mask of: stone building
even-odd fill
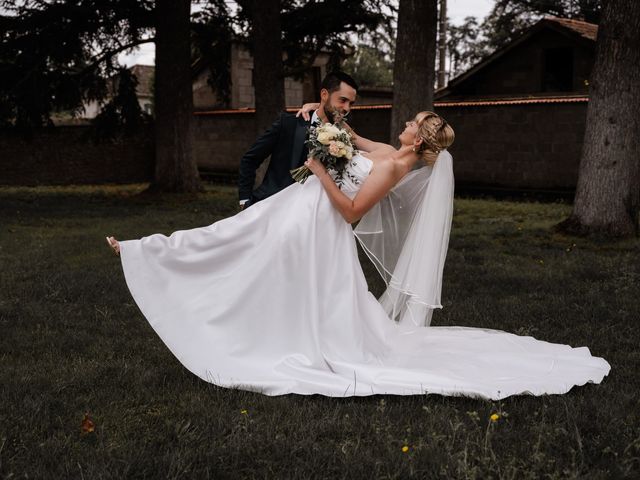
[[[194,101],[194,107],[196,111],[201,111],[223,109],[240,109],[255,108],[255,102],[253,80],[253,59],[248,47],[244,42],[236,41],[231,44],[230,61],[230,73],[231,83],[229,103],[224,102],[209,85],[208,80],[210,74],[208,65],[200,64],[195,67],[193,87]],[[298,79],[290,77],[285,78],[285,105],[290,106],[299,106],[306,102],[315,101],[321,80],[327,72],[326,70],[329,55],[321,52],[316,58],[310,69],[305,73],[302,79]]]
[[[253,82],[253,59],[247,46],[244,42],[236,41],[231,44],[230,61],[230,73],[231,83],[229,102],[223,101],[209,84],[208,79],[210,74],[208,65],[197,62],[193,72],[193,99],[195,112],[201,111],[227,109],[241,109],[254,108],[255,104]],[[325,53],[320,53],[302,79],[298,79],[289,77],[285,78],[285,105],[290,106],[299,106],[306,102],[316,101],[320,83],[326,72],[329,55]],[[155,66],[135,65],[129,69],[138,78],[138,85],[136,91],[142,111],[153,114],[153,87]],[[84,113],[80,115],[80,119],[91,119],[96,117],[102,108],[100,103],[93,101],[85,105]],[[67,118],[67,123],[74,123],[71,118]],[[103,102],[109,101],[108,96]]]
[[[136,64],[128,69],[136,76],[138,83],[136,90],[136,94],[142,111],[148,114],[153,114],[153,102],[154,66],[138,65]],[[78,117],[81,119],[91,119],[96,117],[101,111],[101,103],[94,100],[84,105],[84,112]],[[107,97],[103,102],[109,101],[110,97]],[[115,85],[111,85],[111,90],[115,89]],[[72,123],[71,119],[67,119],[67,123]],[[58,123],[66,123],[62,121]]]
[[[436,92],[434,108],[452,124],[456,131],[456,140],[451,150],[455,158],[455,173],[458,185],[467,188],[482,188],[565,191],[569,193],[575,189],[585,127],[590,72],[594,62],[597,25],[575,20],[546,17],[531,27],[516,40],[495,52]]]
[[[512,97],[549,97],[586,96],[588,92],[588,81],[594,58],[594,52],[597,33],[597,25],[581,21],[551,17],[546,17],[538,22],[525,32],[521,37],[500,49],[464,73],[451,80],[446,87],[436,92],[435,99],[450,101],[478,99],[502,99]]]

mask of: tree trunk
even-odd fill
[[[255,97],[255,118],[256,134],[260,135],[272,124],[285,107],[285,99],[282,52],[280,9],[280,0],[252,0],[251,5],[253,52],[254,67],[253,74],[253,81]],[[268,159],[259,168],[256,173],[256,186],[261,183],[269,163]]]
[[[438,32],[438,59],[439,63],[438,67],[437,84],[438,89],[446,86],[446,61],[447,33],[447,5],[446,0],[440,0]]]
[[[254,65],[253,78],[255,95],[256,123],[257,132],[261,133],[271,125],[285,106],[285,100],[282,55],[281,27],[280,14],[280,0],[254,0],[252,10],[254,19],[252,28]]]
[[[398,143],[398,136],[404,128],[404,123],[412,118],[420,111],[433,109],[433,98],[435,74],[436,41],[437,19],[437,0],[400,0],[399,8],[396,49],[393,76],[393,102],[391,120],[391,134],[390,141],[393,145]]]
[[[191,125],[193,109],[191,66],[190,17],[191,0],[156,0],[156,59],[155,82],[155,115],[156,157],[155,178],[150,190],[157,191],[182,192],[192,192],[201,190],[199,174],[192,152],[192,140]]]
[[[640,3],[636,0],[610,0],[604,4],[602,19],[598,31],[594,65],[591,76],[585,135],[574,206],[570,217],[557,226],[563,232],[578,234],[599,233],[611,236],[624,236],[637,235],[640,206],[640,31]]]

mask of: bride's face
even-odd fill
[[[419,126],[421,122],[424,118],[426,114],[422,113],[417,114],[412,120],[405,122],[405,128],[399,136],[399,138],[401,145],[405,146],[414,144],[418,132]]]

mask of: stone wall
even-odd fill
[[[134,135],[111,141],[95,141],[88,126],[60,126],[54,128],[35,131],[28,138],[17,132],[4,130],[0,132],[0,185],[56,185],[79,184],[130,183],[149,181],[152,177],[154,166],[154,153],[153,130],[149,127]]]
[[[586,120],[586,102],[574,103],[549,103],[477,105],[471,104],[454,105],[440,104],[435,111],[446,118],[456,131],[456,141],[450,150],[454,158],[456,180],[459,185],[521,189],[568,190],[575,188]],[[255,130],[252,113],[212,113],[197,116],[194,153],[201,168],[207,172],[237,173],[239,160],[255,138],[252,134]],[[375,140],[389,142],[390,107],[378,107],[362,107],[353,111],[350,121],[359,134]]]
[[[518,189],[571,190],[576,186],[585,126],[587,102],[575,103],[538,103],[514,105],[458,106],[435,108],[456,130],[456,141],[450,150],[454,158],[454,167],[457,183],[464,186],[486,186]]]
[[[253,111],[229,111],[225,113],[216,113],[198,114],[194,115],[193,134],[194,142],[192,151],[201,170],[208,174],[237,174],[241,157],[252,144],[256,137],[255,117]]]
[[[239,111],[227,111],[199,113],[195,115],[193,153],[200,168],[205,174],[237,174],[241,157],[253,143],[257,136],[253,111]],[[390,120],[388,108],[362,109],[353,113],[353,124],[363,136],[374,139],[388,141],[388,135]]]
[[[450,150],[454,158],[454,166],[457,185],[463,187],[552,190],[570,190],[575,188],[586,118],[586,102],[574,103],[537,103],[500,105],[444,104],[436,105],[436,111],[445,117],[456,131],[456,141]],[[30,141],[13,132],[0,132],[0,184],[22,185],[59,184],[120,183],[149,181],[153,173],[154,146],[151,130],[113,142],[93,143],[87,127],[59,127],[35,133]],[[232,179],[237,173],[240,159],[256,138],[254,115],[251,111],[229,111],[194,115],[193,153],[202,172],[212,178]],[[391,108],[384,107],[361,107],[352,113],[351,123],[360,134],[371,139],[388,142]]]

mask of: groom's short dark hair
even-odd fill
[[[349,75],[341,71],[332,71],[326,75],[322,82],[320,86],[321,89],[326,89],[330,93],[332,93],[340,88],[340,83],[344,82],[345,83],[353,88],[357,91],[359,87],[356,81]]]

